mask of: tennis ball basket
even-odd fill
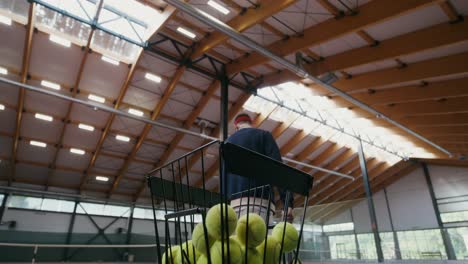
[[[151,194],[153,209],[157,263],[173,264],[189,264],[200,263],[215,264],[300,263],[299,254],[306,213],[307,204],[313,180],[310,175],[271,158],[227,142],[212,141],[151,171],[146,175]],[[229,186],[226,177],[238,177],[246,189],[236,193],[228,193]],[[294,225],[288,211],[288,205],[293,205],[292,201],[303,199],[303,208],[295,209]]]

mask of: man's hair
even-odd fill
[[[234,120],[234,124],[236,127],[239,123],[243,123],[245,122],[251,124],[252,124],[252,120],[248,114],[245,113],[241,113],[237,115]]]

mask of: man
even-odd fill
[[[252,120],[248,114],[243,113],[236,116],[234,124],[236,128],[236,132],[230,136],[226,141],[259,153],[281,162],[282,162],[281,154],[279,148],[270,132],[255,128],[252,127]],[[235,194],[245,191],[249,189],[249,179],[235,174],[228,174],[224,181],[226,185],[228,197]],[[269,202],[265,192],[262,198],[259,189],[256,194],[250,193],[249,207],[251,212],[259,213],[261,216],[265,217]],[[247,194],[244,194],[242,199],[234,197],[231,203],[231,205],[240,215],[247,214]],[[288,218],[292,217],[292,197],[288,203],[284,203],[286,196],[285,192],[279,190],[281,199],[283,203],[288,205]],[[257,187],[257,184],[252,180],[250,180],[250,189]],[[273,203],[270,206],[270,215],[275,211],[275,207]]]

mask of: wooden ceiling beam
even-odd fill
[[[285,56],[290,54],[328,41],[362,29],[382,21],[384,21],[430,5],[439,1],[417,0],[399,2],[398,4],[391,0],[382,0],[375,2],[371,2],[361,6],[358,14],[354,16],[346,16],[339,20],[333,18],[313,26],[305,30],[301,36],[293,36],[286,40],[281,40],[268,45],[268,49],[280,56]],[[253,53],[247,58],[241,59],[228,65],[228,73],[233,74],[252,67],[269,61],[270,60],[257,53]]]
[[[26,35],[24,44],[22,61],[21,78],[20,77],[21,83],[26,84],[28,79],[32,48],[33,39],[35,24],[36,3],[33,2],[29,4],[28,18],[28,22],[26,28]],[[18,143],[20,135],[21,126],[23,114],[24,102],[26,92],[25,88],[20,88],[17,103],[17,107],[15,127],[15,133],[13,142],[12,146],[11,165],[11,169],[8,180],[8,185],[10,185],[14,179],[16,172],[15,165],[18,148]]]
[[[460,21],[461,19],[460,15],[458,13],[455,8],[451,3],[449,0],[446,0],[438,3],[439,6],[444,12],[450,20],[452,22]]]
[[[240,15],[235,17],[226,23],[237,31],[241,32],[263,21],[272,15],[282,10],[292,4],[296,2],[296,0],[279,0],[274,2],[276,4],[266,3],[261,3],[254,9],[248,9]],[[207,37],[200,41],[191,57],[196,58],[200,57],[201,55],[217,45],[218,45],[227,40],[229,37],[217,31],[211,34]]]

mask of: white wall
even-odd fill
[[[438,226],[429,191],[422,168],[422,166],[386,188],[389,205],[395,230],[403,230],[433,228],[437,228]],[[443,204],[439,206],[441,212],[447,212],[464,210],[468,210],[468,168],[462,167],[440,166],[430,165],[428,167],[435,193],[437,199],[454,196],[467,195],[465,198],[466,202],[462,202],[447,204]],[[371,230],[367,201],[364,200],[351,208],[330,220],[325,224],[332,224],[350,222],[350,211],[352,211],[356,232],[370,232]],[[391,226],[388,211],[385,200],[384,192],[383,190],[373,195],[379,231],[391,231]],[[460,200],[460,198],[442,201],[451,201]]]
[[[44,212],[25,210],[14,209],[8,208],[5,213],[2,221],[6,222],[9,221],[17,221],[16,225],[15,230],[22,231],[49,232],[55,232],[66,233],[68,230],[68,226],[70,222],[71,216],[70,214],[57,213],[49,212]],[[4,230],[9,229],[7,225],[0,226],[0,230]]]

